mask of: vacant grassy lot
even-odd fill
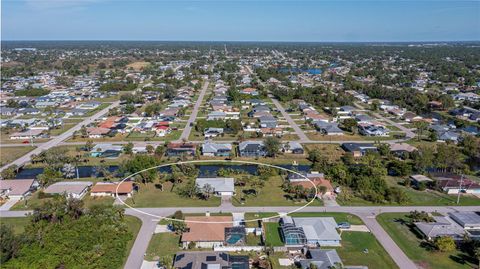
[[[409,201],[401,205],[429,206],[451,206],[456,205],[456,195],[451,195],[432,190],[419,191],[411,187],[406,187],[401,184],[404,179],[400,178],[387,176],[386,179],[389,186],[396,186],[404,190],[409,199]],[[476,205],[480,205],[480,199],[472,195],[466,194],[462,194],[459,205],[465,206]],[[340,200],[336,200],[342,205],[359,206],[378,205],[360,198],[356,197],[351,200],[344,202]],[[398,206],[400,204],[392,203],[385,204],[386,205]]]
[[[172,259],[176,252],[181,251],[180,244],[180,235],[173,233],[160,233],[158,234],[154,234],[152,238],[149,243],[147,251],[145,257],[146,260],[150,261],[154,261],[161,260],[164,258]]]
[[[0,218],[0,224],[3,225],[9,225],[13,227],[13,230],[15,234],[22,234],[25,229],[26,225],[28,225],[30,221],[30,218],[28,217],[15,217],[13,218]]]
[[[27,146],[21,146],[17,147],[1,147],[0,150],[0,165],[2,166],[11,162],[16,159],[17,159],[22,156],[36,148],[37,147]]]
[[[282,241],[280,234],[280,227],[278,222],[264,222],[263,224],[264,226],[266,242],[264,243],[268,246],[283,246],[284,244]]]
[[[269,179],[265,184],[259,191],[257,195],[249,194],[245,196],[243,192],[244,188],[237,187],[236,190],[237,194],[232,198],[233,205],[238,206],[285,206],[302,205],[308,202],[306,201],[297,202],[286,198],[286,194],[282,188],[283,179],[279,176],[274,176],[269,178]],[[319,206],[323,205],[321,200],[316,199],[311,205],[314,206]],[[245,201],[243,204],[239,201],[241,197],[245,197]],[[250,188],[246,188],[247,190]]]
[[[409,258],[424,268],[439,269],[462,268],[476,268],[476,265],[472,263],[472,260],[465,259],[466,255],[459,251],[448,252],[444,253],[428,250],[423,243],[424,241],[408,223],[409,219],[405,213],[383,213],[378,216],[377,219],[382,226]]]
[[[185,198],[180,196],[174,192],[170,191],[172,186],[170,182],[164,184],[164,191],[156,188],[154,183],[140,184],[138,193],[137,193],[131,198],[127,199],[127,203],[132,206],[139,207],[207,207],[214,207],[220,205],[220,197],[212,197],[208,200],[195,199]]]
[[[130,68],[137,71],[141,70],[146,67],[150,65],[150,63],[149,62],[141,61],[136,61],[138,62],[132,62],[126,66],[129,70]]]
[[[88,194],[83,198],[84,206],[89,208],[90,207],[94,205],[112,205],[114,201],[114,198],[112,197],[97,197],[91,196]]]
[[[375,236],[370,233],[360,232],[344,232],[341,234],[342,240],[342,247],[335,248],[345,265],[361,265],[368,266],[368,268],[398,268],[395,263],[389,255],[383,248],[376,239]],[[363,252],[367,249],[368,253]]]

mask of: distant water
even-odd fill
[[[238,165],[233,165],[209,164],[203,165],[195,165],[199,170],[199,176],[201,177],[216,176],[220,169],[229,169],[246,172],[253,175],[257,173],[257,165],[250,164]],[[21,170],[16,174],[16,179],[35,179],[39,175],[43,173],[44,169],[42,168],[26,168]],[[96,170],[96,166],[78,166],[79,177],[84,178],[100,176]],[[295,166],[291,165],[278,165],[278,166],[289,169],[294,170],[301,172],[310,172],[310,165],[299,165]],[[171,166],[167,166],[158,168],[159,172],[166,173],[171,173],[172,171]],[[109,166],[108,170],[113,173],[119,171],[119,166]],[[120,177],[123,175],[118,175],[116,176]]]
[[[300,68],[293,68],[281,67],[277,70],[282,73],[308,73],[313,75],[317,75],[322,74],[323,70],[319,68],[306,68],[308,69]]]

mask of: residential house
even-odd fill
[[[263,141],[244,141],[239,143],[239,153],[241,157],[257,157],[264,156],[267,154],[266,153]]]
[[[368,152],[376,152],[378,148],[371,143],[343,143],[341,147],[347,152],[353,153],[354,158],[355,157],[359,157],[363,156]]]
[[[469,211],[463,212],[452,212],[448,213],[448,216],[457,223],[465,230],[470,231],[475,231],[475,234],[477,234],[477,237],[480,236],[480,216],[478,212]]]
[[[197,178],[196,180],[196,184],[199,188],[200,190],[204,190],[206,186],[210,186],[212,193],[216,196],[232,196],[235,194],[234,183],[234,178],[228,178],[219,177],[215,178]]]
[[[99,182],[97,183],[91,188],[90,195],[95,197],[99,196],[101,197],[105,196],[116,197],[117,195],[127,197],[131,197],[133,194],[133,182],[129,181],[126,181],[122,182]]]
[[[88,192],[88,188],[94,184],[92,182],[84,181],[61,181],[63,182],[58,182],[51,185],[47,187],[44,191],[45,193],[50,194],[59,194],[64,195],[70,198],[82,199],[84,195]]]
[[[197,248],[212,248],[217,246],[221,246],[225,245],[225,229],[233,226],[233,220],[232,216],[186,216],[185,220],[187,227],[187,232],[183,233],[180,241],[185,249],[186,249],[191,242],[193,242]]]
[[[223,128],[219,128],[209,127],[204,130],[204,137],[207,138],[211,138],[219,136],[223,134],[224,133],[224,129]]]
[[[192,143],[174,143],[172,142],[167,145],[167,148],[166,155],[170,157],[175,156],[180,156],[185,155],[194,156],[196,151],[196,145]]]
[[[87,134],[89,138],[101,138],[107,135],[111,132],[111,129],[107,128],[95,127],[88,127],[87,130]]]
[[[305,269],[312,269],[312,263],[316,269],[322,269],[341,268],[345,268],[336,250],[332,249],[308,249],[305,256],[305,259],[300,259],[297,263],[300,268]]]
[[[465,232],[463,228],[449,217],[439,216],[433,216],[434,222],[415,222],[414,224],[419,231],[424,235],[426,239],[431,240],[437,237],[444,236],[449,236],[458,241],[463,239]]]
[[[334,195],[334,189],[330,181],[325,178],[323,173],[313,171],[310,173],[302,173],[301,172],[302,176],[298,174],[294,173],[288,173],[287,180],[294,186],[299,185],[306,189],[311,189],[315,184],[320,194],[320,189],[322,186],[325,187],[325,195]]]
[[[40,129],[27,129],[27,130],[10,134],[9,137],[11,140],[30,139],[36,139],[40,137],[43,134],[44,130]]]
[[[193,251],[191,252],[180,252],[175,255],[173,266],[174,269],[249,269],[249,257],[241,255],[231,255],[226,252],[200,251]]]
[[[232,149],[232,145],[228,143],[219,143],[207,142],[202,145],[202,155],[205,156],[229,157],[231,153]]]
[[[321,121],[315,121],[314,124],[316,128],[321,134],[328,135],[342,135],[344,134],[342,130],[338,127],[338,123],[332,122],[332,123]]]
[[[333,217],[293,218],[289,216],[285,216],[280,219],[280,226],[281,236],[283,241],[287,247],[291,246],[296,248],[306,246],[316,247],[333,246],[340,246],[341,238],[336,229],[337,225]]]
[[[111,158],[115,158],[119,156],[123,151],[123,146],[121,145],[117,145],[101,143],[95,145],[90,152],[90,156],[95,157]]]
[[[9,198],[22,199],[29,195],[35,188],[35,180],[33,179],[16,179],[10,180],[2,179],[4,180],[0,180],[0,197],[4,198],[9,197]]]
[[[290,141],[283,144],[282,151],[285,153],[300,154],[304,154],[304,149],[302,145],[298,142],[294,141]]]
[[[271,115],[264,115],[259,118],[260,123],[260,127],[265,128],[276,128],[277,126],[277,120]]]

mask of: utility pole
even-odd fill
[[[460,197],[462,189],[464,175],[462,174],[461,176],[459,190],[457,196],[457,203],[458,205],[460,201]]]

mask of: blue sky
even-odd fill
[[[343,0],[329,1],[296,1],[240,0],[206,1],[120,0],[2,0],[1,36],[3,40],[164,40],[247,41],[334,41],[342,42],[375,41],[437,41],[480,40],[480,0],[472,1],[444,0],[440,1],[430,0],[405,0],[347,1]]]

